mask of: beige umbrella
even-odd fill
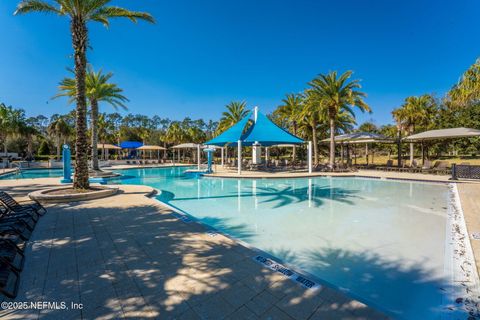
[[[159,160],[160,158],[160,150],[166,150],[166,148],[160,146],[154,145],[144,145],[135,149],[143,152],[146,151],[150,151],[150,158],[152,158],[152,156],[151,152],[153,151],[157,151],[157,156]]]
[[[146,145],[142,146],[136,149],[137,150],[166,150],[166,148],[160,146],[154,145]]]
[[[110,144],[103,144],[99,143],[98,145],[97,143],[97,149],[106,149],[117,150],[121,150],[121,148],[117,146]]]

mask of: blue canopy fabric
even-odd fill
[[[205,143],[205,145],[210,145],[223,146],[232,143],[237,143],[237,141],[242,139],[243,132],[253,112],[249,112],[246,117],[245,117],[238,122],[220,135]]]
[[[246,137],[244,137],[243,142],[246,145],[251,145],[257,142],[263,146],[269,146],[279,144],[300,144],[304,142],[303,140],[291,134],[278,126],[262,113],[257,112],[257,120],[252,129]]]
[[[124,141],[120,143],[120,147],[123,149],[135,149],[140,147],[144,145],[143,144],[142,142],[134,141]]]
[[[270,146],[280,144],[300,144],[304,142],[303,140],[289,133],[272,122],[268,117],[257,111],[257,120],[244,134],[244,130],[253,112],[251,112],[244,118],[232,127],[217,137],[205,143],[207,145],[223,146],[231,143],[235,143],[239,140],[241,140],[243,145],[250,146],[257,142],[263,146]]]

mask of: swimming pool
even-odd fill
[[[135,169],[118,171],[126,176],[120,183],[149,185],[162,191],[158,199],[231,236],[268,253],[287,264],[310,274],[399,319],[436,319],[450,312],[446,307],[446,302],[451,300],[457,288],[452,288],[453,270],[450,265],[449,228],[447,216],[451,194],[447,184],[410,182],[356,178],[340,178],[252,179],[190,178],[183,175],[184,168],[166,168],[162,169]]]
[[[330,178],[326,177],[283,179],[249,179],[195,178],[184,175],[185,167],[169,167],[116,170],[124,176],[109,183],[149,185],[161,191],[157,199],[220,231],[267,253],[296,270],[339,289],[356,298],[398,319],[441,319],[466,318],[464,312],[451,311],[446,305],[462,295],[464,287],[452,283],[460,283],[458,276],[462,271],[454,261],[460,259],[454,256],[452,228],[452,191],[447,184],[413,182],[358,178]],[[61,169],[24,170],[20,176],[6,176],[2,179],[59,177],[63,174]],[[461,264],[460,268],[469,267]]]
[[[63,169],[24,169],[26,170],[21,170],[17,172],[7,174],[3,175],[0,176],[0,180],[10,180],[21,179],[38,178],[61,177],[63,174]]]

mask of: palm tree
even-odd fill
[[[322,106],[321,101],[318,100],[316,95],[313,90],[309,90],[307,89],[304,93],[304,106],[301,112],[298,120],[305,127],[311,130],[311,134],[313,147],[314,159],[314,166],[318,165],[319,161],[318,152],[318,137],[317,132],[318,126],[324,113],[320,112],[319,111]]]
[[[477,61],[465,71],[458,83],[454,85],[448,93],[448,97],[454,106],[465,106],[477,104],[480,100],[480,59],[477,59]]]
[[[165,140],[169,143],[175,144],[184,142],[185,140],[186,134],[182,127],[178,121],[173,121],[167,130],[166,134],[165,135]]]
[[[274,115],[278,117],[282,121],[288,123],[292,130],[293,135],[297,136],[298,123],[298,119],[303,107],[303,102],[301,94],[287,94],[286,98],[282,100],[283,104],[278,107],[274,112]],[[293,162],[295,162],[296,156],[296,147],[294,144],[293,149],[293,155],[292,153]]]
[[[370,108],[364,101],[366,94],[358,90],[361,86],[359,80],[350,80],[353,71],[348,71],[337,77],[337,72],[333,71],[325,75],[320,75],[309,83],[321,106],[320,110],[323,112],[323,107],[327,108],[330,128],[330,151],[329,164],[333,169],[335,161],[335,122],[338,114],[344,111],[355,117],[353,109],[355,107],[359,108],[362,112],[366,111],[371,112]]]
[[[86,89],[85,84],[87,60],[86,55],[88,40],[87,22],[99,22],[106,26],[109,26],[109,19],[114,18],[127,18],[134,22],[138,19],[154,22],[153,17],[147,13],[130,11],[123,8],[108,5],[112,0],[55,0],[53,5],[49,1],[37,0],[23,0],[18,5],[15,14],[23,14],[35,12],[39,12],[55,14],[61,16],[66,16],[70,18],[70,29],[72,37],[72,43],[74,51],[74,65],[76,84],[76,137],[75,150],[76,154],[74,182],[73,187],[76,189],[89,189],[87,129],[86,118]]]
[[[97,125],[99,114],[99,102],[106,102],[116,109],[121,108],[128,110],[124,103],[129,101],[126,97],[122,95],[123,90],[119,88],[116,84],[108,82],[113,77],[113,73],[103,74],[101,69],[97,72],[94,71],[93,67],[88,66],[86,76],[86,95],[90,105],[91,111],[91,125],[92,165],[92,169],[96,171],[100,171],[98,159],[98,125]],[[65,96],[70,97],[70,101],[73,102],[76,96],[76,82],[75,78],[65,78],[60,82],[59,89],[60,93],[55,96],[56,97]]]
[[[26,158],[28,159],[32,159],[33,157],[33,149],[32,145],[33,143],[33,139],[35,136],[39,136],[40,134],[39,130],[33,126],[26,123],[24,123],[20,125],[19,130],[20,135],[22,135],[27,141],[27,149]]]
[[[217,131],[218,135],[232,126],[245,117],[248,113],[246,102],[233,101],[226,105],[227,111],[223,112],[220,120],[218,126]]]
[[[104,146],[106,142],[106,141],[112,134],[115,128],[114,129],[114,124],[107,119],[106,114],[103,113],[98,115],[97,128],[98,140],[102,146],[102,159],[105,160],[105,155],[106,155]]]
[[[426,94],[421,96],[415,96],[407,97],[403,105],[399,108],[393,110],[392,114],[396,122],[400,132],[405,130],[410,135],[414,133],[417,126],[424,125],[428,125],[428,123],[431,118],[432,110],[435,105],[435,99],[430,95]],[[414,149],[413,143],[410,143],[410,163],[412,165]]]
[[[24,122],[24,111],[20,109],[15,109],[11,106],[7,107],[4,103],[0,103],[0,138],[3,142],[4,146],[4,152],[6,157],[8,152],[7,148],[8,140],[11,135],[18,133],[21,126]]]
[[[60,116],[50,123],[47,129],[48,134],[55,138],[56,145],[57,151],[57,160],[61,159],[61,148],[62,144],[67,144],[68,137],[72,135],[72,128],[68,124],[64,116]]]

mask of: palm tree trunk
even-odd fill
[[[73,187],[76,189],[89,189],[88,155],[87,132],[87,128],[86,111],[87,111],[85,78],[86,74],[86,54],[88,33],[85,21],[77,17],[73,17],[71,24],[72,42],[74,50],[74,58],[76,85],[76,130],[75,153],[76,157],[75,166],[75,171]]]
[[[57,161],[60,160],[61,148],[61,136],[59,135],[57,135],[57,141],[56,145],[57,149],[57,158],[56,156]]]
[[[98,150],[97,146],[98,142],[98,101],[95,99],[90,99],[91,109],[91,125],[92,133],[91,137],[92,143],[92,156],[91,154],[92,160],[92,169],[96,171],[100,170],[99,165],[98,154]]]
[[[316,128],[317,126],[315,122],[312,126],[312,139],[314,155],[314,165],[317,166],[318,164],[318,154],[317,137]]]
[[[330,117],[330,151],[329,164],[332,169],[334,168],[335,160],[335,117],[336,116],[332,115]]]
[[[33,157],[32,144],[32,137],[30,136],[28,136],[27,141],[27,158],[30,159]]]

